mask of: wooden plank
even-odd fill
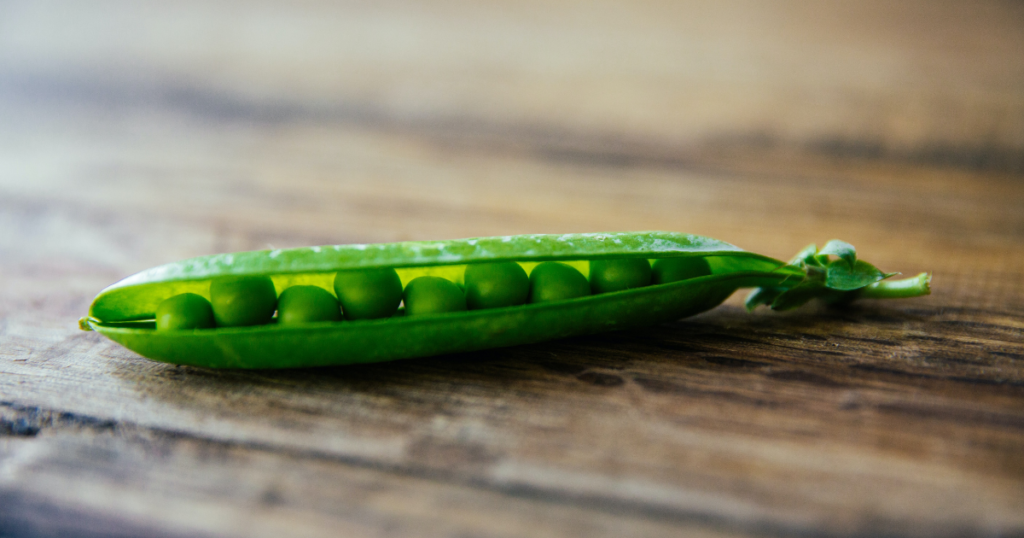
[[[635,532],[651,536],[673,536],[682,529],[696,536],[718,537],[743,535],[718,529],[703,520],[659,520],[620,510],[610,512],[521,491],[495,491],[439,480],[434,475],[407,471],[384,472],[330,454],[213,440],[135,426],[121,422],[95,421],[81,416],[5,407],[1,412],[15,421],[19,415],[43,427],[39,436],[0,438],[0,456],[18,463],[12,473],[19,488],[0,495],[5,509],[0,510],[0,528],[39,535],[39,528],[79,535],[92,530],[93,535],[174,535],[301,536],[427,536],[450,535],[497,536],[559,536],[581,532],[596,536],[618,536]]]

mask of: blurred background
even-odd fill
[[[7,219],[41,199],[66,201],[61,217],[40,215],[27,232],[40,235],[28,257],[50,242],[49,226],[73,225],[87,207],[110,220],[77,244],[104,241],[105,259],[127,248],[135,269],[184,255],[275,246],[537,232],[665,229],[707,234],[783,256],[807,243],[841,235],[851,241],[894,241],[918,216],[902,213],[906,196],[933,196],[932,210],[956,219],[947,229],[915,232],[953,235],[985,218],[987,200],[974,200],[959,172],[982,171],[1019,177],[1024,167],[1024,9],[1020,2],[512,2],[20,2],[0,3],[0,162]],[[887,178],[864,192],[837,162],[906,164],[877,173]],[[886,222],[865,222],[864,206],[885,210]]]
[[[441,360],[403,367],[238,378],[156,366],[74,327],[99,289],[138,270],[192,256],[253,249],[532,233],[669,230],[710,236],[784,260],[806,245],[841,237],[883,270],[935,273],[936,295],[904,307],[904,319],[943,319],[898,332],[856,358],[889,358],[916,350],[921,372],[937,364],[902,336],[948,331],[976,353],[958,363],[956,375],[1022,382],[1006,365],[1020,355],[1020,307],[1024,294],[1024,3],[1016,1],[454,1],[0,1],[0,365],[0,404],[68,413],[205,439],[270,447],[269,465],[288,470],[271,478],[197,456],[195,466],[240,487],[238,498],[204,486],[206,477],[176,478],[192,455],[137,483],[66,447],[96,447],[76,436],[52,446],[60,465],[17,467],[47,452],[0,443],[0,486],[77,507],[174,530],[252,535],[294,529],[295,517],[253,508],[302,506],[295,489],[263,487],[300,467],[311,476],[358,461],[362,473],[395,464],[430,483],[392,496],[408,507],[427,497],[452,500],[435,510],[457,526],[354,508],[354,535],[490,533],[476,518],[497,517],[515,534],[555,535],[570,531],[620,536],[653,517],[648,533],[674,535],[672,521],[723,522],[724,528],[814,535],[947,533],[1020,529],[1021,443],[1018,435],[907,428],[914,421],[859,414],[858,399],[831,385],[807,396],[806,424],[784,428],[794,393],[765,377],[738,377],[707,394],[699,414],[687,395],[648,392],[625,374],[625,397],[607,397],[577,379],[605,380],[614,358],[639,348],[614,339],[476,357],[485,373],[459,377],[468,364]],[[737,298],[695,326],[731,334],[775,331],[744,350],[773,357],[775,367],[821,365],[821,356],[780,359],[771,353],[799,327],[740,313]],[[682,343],[636,359],[633,368],[698,383]],[[504,509],[509,498],[453,490],[494,481],[519,484],[546,505]],[[144,472],[156,457],[128,441],[111,441],[109,461]],[[992,428],[1021,428],[1019,392],[985,401],[1006,411]],[[502,381],[536,354],[559,365],[534,369],[550,381]],[[789,450],[807,440],[805,431],[825,431],[838,452]],[[912,403],[938,393],[898,377],[879,400],[907,388]],[[965,389],[947,402],[963,419],[981,407]],[[327,535],[330,510],[309,508],[318,514],[303,532]],[[544,414],[562,408],[594,410],[590,421]],[[835,326],[817,327],[820,342],[853,327],[834,317]],[[674,325],[654,340],[698,338]],[[440,458],[468,438],[485,448]],[[332,462],[319,472],[306,466],[308,452]],[[1002,330],[982,338],[970,332],[987,323]],[[835,396],[837,411],[820,411],[815,402]],[[997,355],[976,350],[993,342],[1007,346]],[[189,520],[198,498],[211,510]],[[556,512],[582,499],[581,514]],[[856,317],[853,326],[894,317]],[[872,465],[890,475],[863,478]],[[358,487],[347,503],[369,498]],[[622,518],[600,519],[609,506]],[[723,420],[695,427],[705,415]]]

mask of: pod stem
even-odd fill
[[[908,298],[923,296],[931,294],[930,284],[931,280],[931,274],[925,272],[913,277],[905,279],[890,281],[883,281],[872,284],[859,291],[859,298],[874,298],[885,299]]]

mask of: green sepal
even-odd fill
[[[749,294],[745,300],[745,307],[748,312],[755,310],[759,306],[772,304],[778,296],[785,292],[785,288],[756,288]]]
[[[777,296],[772,302],[770,306],[774,310],[780,311],[793,309],[803,305],[812,300],[826,295],[829,291],[820,281],[806,279],[799,284],[785,291]]]
[[[850,267],[854,266],[857,260],[856,255],[856,249],[850,244],[843,241],[834,239],[829,241],[818,253],[819,256],[823,256],[833,255],[845,261]]]
[[[808,263],[817,265],[817,261],[813,258],[818,252],[816,244],[811,244],[804,248],[791,259],[788,263],[789,266],[802,267]]]
[[[829,263],[826,268],[825,285],[832,290],[847,291],[859,289],[884,279],[893,275],[884,273],[869,263],[857,259],[853,264],[849,264],[845,259],[838,259]]]

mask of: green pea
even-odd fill
[[[214,317],[210,302],[200,295],[189,293],[185,293],[170,297],[159,304],[156,310],[156,329],[161,330],[182,330],[211,328],[215,326]]]
[[[709,264],[704,257],[676,257],[674,258],[664,258],[655,260],[652,269],[652,284],[663,284],[703,276],[712,275]]]
[[[418,315],[462,311],[466,310],[466,298],[461,289],[454,283],[444,278],[432,276],[423,276],[414,279],[406,286],[404,297],[406,315],[413,316]]]
[[[211,283],[210,289],[211,303],[216,324],[223,327],[262,325],[270,322],[276,309],[277,297],[274,285],[271,279],[266,276],[220,277]]]
[[[569,299],[590,295],[590,286],[584,275],[571,266],[557,262],[545,262],[536,266],[530,274],[530,303],[536,303]]]
[[[645,258],[629,258],[625,259],[595,260],[590,262],[590,284],[592,292],[596,294],[613,292],[647,286],[651,283],[651,265]]]
[[[393,316],[402,300],[402,284],[397,272],[391,268],[368,269],[341,271],[337,273],[334,284],[334,288],[346,319],[352,320],[381,318]]]
[[[471,264],[466,268],[464,280],[467,305],[469,309],[497,308],[524,304],[529,299],[530,281],[524,269],[517,262],[499,262],[497,263]]]
[[[279,296],[277,309],[278,315],[278,323],[288,325],[324,321],[338,321],[342,318],[338,301],[331,293],[317,286],[307,285],[296,285],[288,288]]]

